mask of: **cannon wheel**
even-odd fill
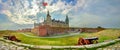
[[[93,40],[92,43],[95,44],[99,42],[97,40]]]

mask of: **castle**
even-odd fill
[[[42,25],[48,25],[52,27],[69,27],[69,20],[67,15],[65,21],[55,20],[56,19],[51,19],[51,15],[49,14],[49,10],[47,13],[47,17],[45,21],[44,19],[44,22],[40,23],[34,23],[34,27],[36,27]]]
[[[49,36],[55,34],[61,34],[69,31],[69,19],[67,15],[66,14],[66,18],[65,21],[55,20],[56,19],[51,19],[51,16],[48,10],[46,17],[47,18],[43,21],[45,22],[39,23],[34,23],[34,28],[30,31],[34,33],[35,33],[39,36]]]
[[[34,28],[32,28],[30,32],[32,32],[35,33],[36,35],[38,35],[38,36],[51,36],[51,35],[56,35],[56,34],[65,34],[65,33],[72,33],[72,32],[98,32],[98,31],[104,30],[104,28],[98,27],[98,28],[79,28],[79,27],[69,27],[69,19],[67,15],[65,21],[55,20],[55,19],[51,19],[51,15],[50,15],[49,11],[47,12],[47,15],[46,15],[46,20],[44,20],[44,22],[41,23],[34,23]],[[28,29],[26,30],[27,29],[23,30],[23,31],[29,31]],[[21,30],[22,31],[22,30]]]

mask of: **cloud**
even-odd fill
[[[43,0],[7,0],[4,2],[1,0],[0,1],[0,13],[3,14],[7,15],[8,19],[14,23],[21,24],[21,25],[28,24],[33,24],[35,22],[40,22],[40,23],[44,21],[44,18],[46,18],[46,12],[49,10],[53,20],[55,17],[55,19],[64,21],[66,15],[68,15],[70,19],[70,26],[81,27],[94,27],[99,25],[107,27],[120,27],[118,23],[120,23],[120,22],[119,18],[120,14],[119,8],[120,10],[119,2],[120,4],[119,0],[109,0],[111,1],[105,0],[103,1],[99,0],[93,1],[95,0],[45,0],[43,1],[49,4],[46,7],[42,6],[42,4]]]
[[[28,0],[23,1],[21,0],[17,0],[19,1],[15,0],[11,1],[13,0],[10,0],[5,3],[0,3],[4,5],[2,11],[2,13],[6,14],[9,18],[9,19],[15,23],[20,24],[32,24],[34,21],[35,16],[39,11],[38,5],[34,2],[36,1],[31,2],[33,9],[29,8],[30,4],[28,1]],[[14,5],[9,5],[9,4],[13,3],[14,2]],[[29,18],[29,16],[33,17],[34,18]],[[34,16],[31,16],[32,15]]]
[[[60,0],[59,0],[55,3],[54,4],[53,0],[44,0],[44,2],[46,2],[49,4],[44,8],[42,5],[43,0],[42,2],[42,0],[7,0],[7,1],[3,3],[3,2],[0,1],[0,4],[4,5],[2,7],[2,12],[0,13],[3,13],[7,15],[12,22],[19,24],[33,24],[36,20],[34,19],[38,17],[39,16],[35,16],[39,13],[45,13],[49,10],[51,13],[55,13],[57,11],[61,11],[61,14],[65,15],[69,13],[71,12],[69,11],[76,10],[76,12],[79,8],[84,6],[86,1],[87,0],[74,0],[78,3],[74,3],[74,6],[72,0],[71,2],[67,2]],[[42,16],[41,14],[40,18]],[[33,18],[28,18],[31,17]]]

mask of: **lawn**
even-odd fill
[[[109,30],[105,30],[95,33],[81,33],[77,35],[64,37],[56,38],[46,38],[38,37],[40,38],[36,37],[32,37],[26,36],[20,33],[22,33],[22,32],[8,31],[0,31],[0,35],[1,39],[4,35],[14,35],[19,39],[20,39],[22,43],[30,44],[35,45],[58,45],[62,46],[69,45],[73,45],[77,44],[78,38],[81,37],[85,38],[90,37],[99,37],[99,40],[97,41],[101,42],[111,40],[118,38],[119,35],[120,37],[120,29],[107,29]],[[27,32],[26,34],[33,36],[35,35]]]

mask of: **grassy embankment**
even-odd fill
[[[72,36],[63,37],[59,38],[43,38],[29,37],[22,34],[21,33],[21,32],[7,31],[0,31],[0,35],[1,39],[4,35],[14,35],[19,39],[20,39],[22,43],[30,44],[35,45],[61,45],[59,46],[68,45],[73,45],[77,44],[78,38],[81,37],[85,38],[88,37],[99,37],[99,40],[97,41],[101,42],[109,40],[112,40],[118,38],[119,35],[120,37],[120,29],[108,29],[110,30],[105,30],[95,33],[82,33],[78,35]],[[33,36],[35,35],[30,33],[29,33],[25,33]]]

